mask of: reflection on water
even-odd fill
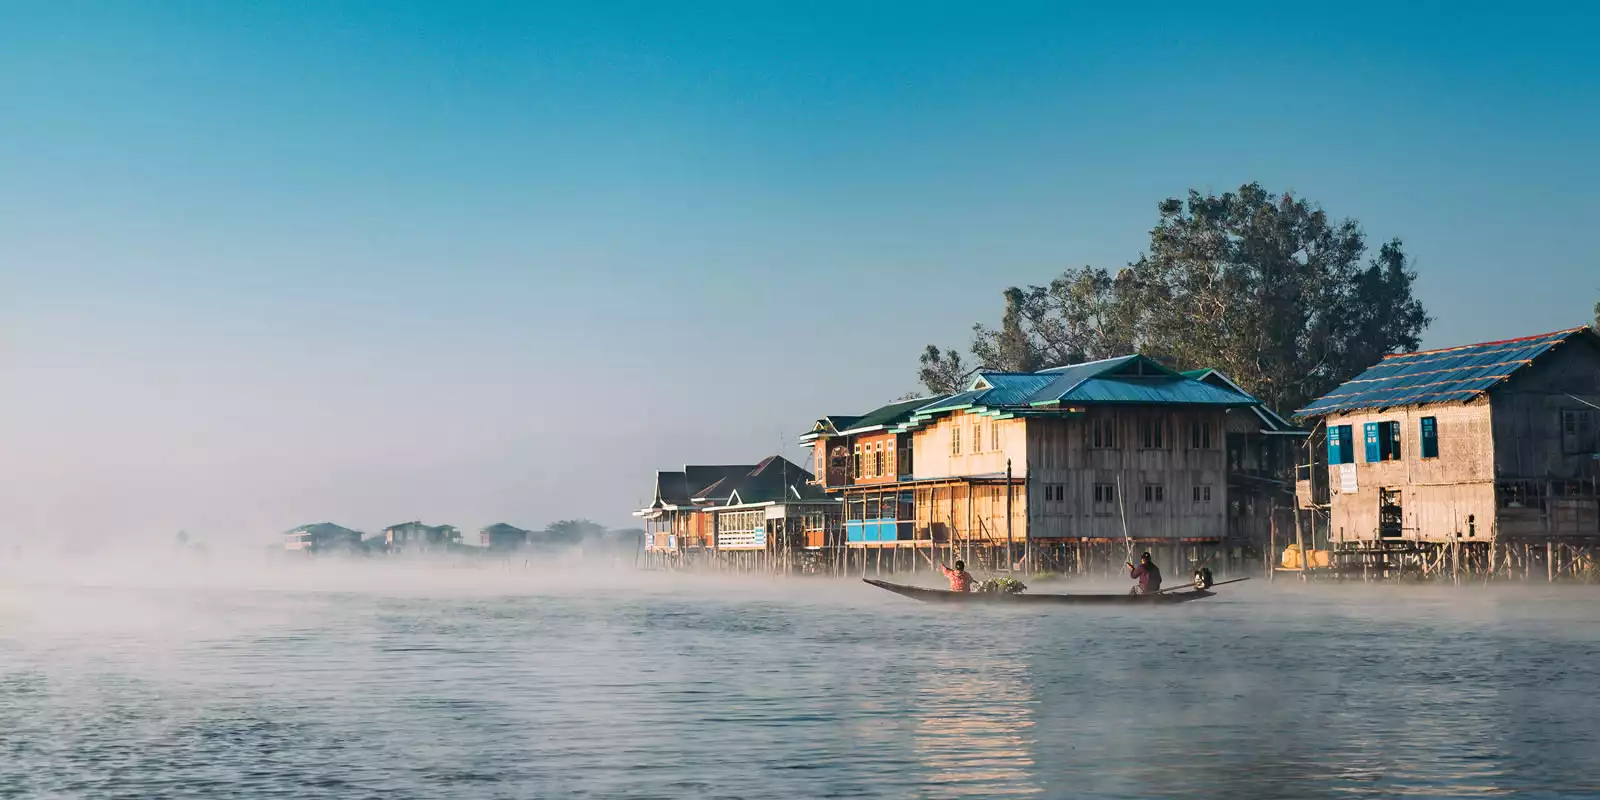
[[[1600,797],[1600,595],[1579,588],[1556,591],[1268,587],[1250,585],[1202,603],[1156,609],[937,609],[851,583],[760,584],[649,578],[607,588],[522,574],[464,576],[459,569],[445,582],[409,584],[372,577],[256,585],[221,579],[175,587],[0,584],[0,796],[411,797],[1060,797]]]
[[[919,722],[913,747],[923,765],[924,779],[935,785],[930,796],[946,797],[1024,795],[1040,791],[1033,781],[1031,698],[1026,666],[993,654],[981,661],[941,656],[917,676],[917,706],[913,713]]]

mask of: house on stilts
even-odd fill
[[[633,513],[646,523],[645,556],[653,566],[700,567],[771,571],[814,571],[827,568],[823,554],[842,540],[841,503],[817,487],[811,473],[778,455],[750,465],[686,466],[682,471],[658,471],[651,504]]]
[[[1307,469],[1326,475],[1327,495],[1319,499],[1310,481],[1301,481],[1299,504],[1332,541],[1334,566],[1341,574],[1374,577],[1408,574],[1517,576],[1549,579],[1593,573],[1600,536],[1600,337],[1587,327],[1529,337],[1390,356],[1297,412],[1297,418],[1315,420],[1326,443],[1321,460]]]
[[[1169,570],[1226,553],[1228,490],[1224,445],[1228,411],[1258,407],[1258,401],[1232,387],[1176,372],[1138,354],[1027,373],[979,371],[962,393],[889,404],[864,415],[820,418],[802,441],[811,447],[822,488],[844,500],[846,570],[921,569],[937,558],[964,557],[970,566],[1001,572],[1029,563],[1033,568],[1086,573],[1121,569],[1129,545],[1150,550]]]

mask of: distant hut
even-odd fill
[[[362,544],[362,533],[333,523],[322,522],[299,526],[284,533],[285,547],[286,551],[314,553],[343,551],[347,552],[359,550]]]
[[[449,550],[452,545],[460,544],[462,538],[460,532],[452,526],[446,525],[434,526],[425,524],[419,521],[412,521],[384,528],[386,548],[392,553],[409,553],[442,552]]]
[[[495,552],[508,552],[522,549],[528,544],[531,531],[505,523],[496,523],[480,530],[480,544],[484,549]]]

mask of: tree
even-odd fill
[[[928,345],[920,358],[919,379],[928,392],[935,394],[955,394],[963,389],[962,381],[965,374],[960,354],[953,349],[942,351],[935,345]]]
[[[1354,219],[1331,221],[1322,209],[1289,194],[1271,195],[1256,184],[1246,184],[1236,193],[1205,195],[1191,191],[1187,200],[1164,200],[1149,252],[1131,266],[1143,318],[1140,330],[1148,353],[1181,368],[1215,367],[1229,375],[1270,407],[1292,411],[1367,368],[1388,353],[1416,351],[1421,332],[1431,321],[1411,291],[1415,277],[1398,239],[1386,242],[1369,262],[1364,233]]]
[[[1018,288],[1012,287],[1002,292],[1006,307],[999,330],[988,329],[980,323],[974,326],[974,340],[970,350],[980,363],[990,369],[1009,372],[1030,372],[1037,368],[1037,348],[1034,335],[1024,327],[1037,313],[1034,309],[1034,297]]]
[[[606,529],[597,523],[586,519],[567,519],[548,524],[543,531],[532,534],[529,538],[535,543],[546,546],[569,547],[580,545],[586,540],[604,535]]]
[[[1600,301],[1597,301],[1594,307],[1595,317],[1593,325],[1597,330],[1600,330]]]
[[[1272,195],[1253,182],[1221,196],[1190,192],[1187,198],[1162,201],[1147,252],[1115,275],[1093,266],[1065,272],[1046,286],[1007,289],[1000,329],[976,325],[971,350],[981,363],[1007,369],[1055,366],[1139,352],[1181,369],[1212,367],[1222,370],[1273,409],[1295,410],[1392,352],[1414,352],[1430,319],[1412,291],[1416,277],[1398,239],[1387,242],[1368,260],[1365,236],[1356,220],[1331,220],[1321,208],[1288,194]],[[948,365],[956,354],[930,345],[922,358],[924,381],[944,376],[928,367]]]

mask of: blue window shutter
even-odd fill
[[[1437,422],[1435,417],[1423,417],[1420,422],[1421,454],[1422,458],[1438,458]]]
[[[1367,463],[1375,463],[1381,461],[1381,449],[1378,423],[1365,423],[1364,428],[1366,459]]]
[[[1328,464],[1339,464],[1344,463],[1343,459],[1342,450],[1343,445],[1340,435],[1343,426],[1329,426],[1327,433],[1327,442]]]

